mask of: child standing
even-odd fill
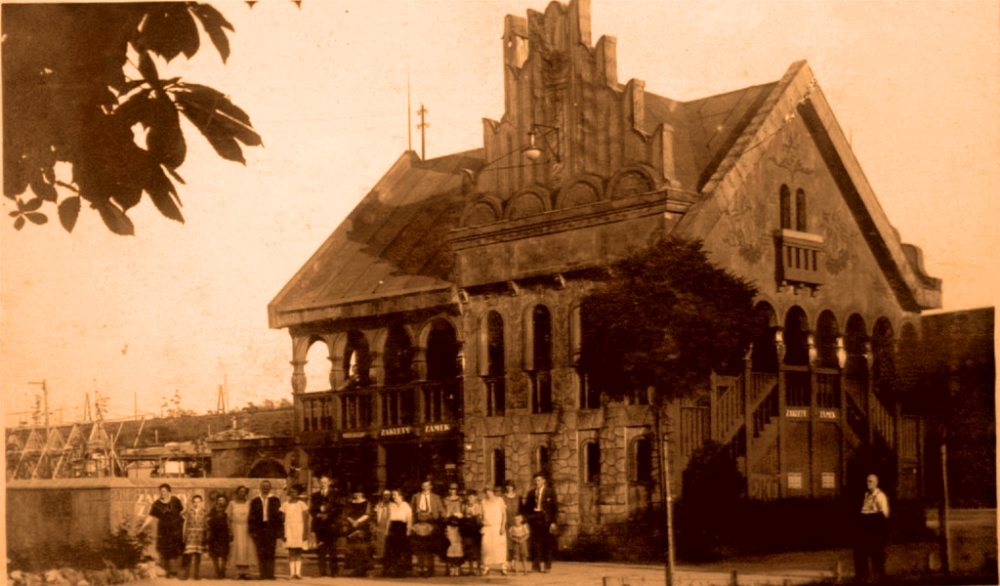
[[[288,555],[290,579],[302,579],[301,572],[301,564],[302,552],[306,545],[308,537],[308,504],[299,498],[304,491],[304,485],[296,484],[288,489],[288,500],[281,505],[281,510],[284,515],[284,540]]]
[[[200,580],[200,569],[201,555],[204,550],[207,524],[207,512],[201,495],[194,495],[191,500],[191,508],[183,513],[184,521],[183,533],[185,545],[183,557],[183,568],[182,579],[187,579],[189,573],[194,580]]]
[[[526,561],[528,557],[528,540],[530,536],[530,531],[529,527],[524,521],[524,517],[519,514],[514,516],[514,521],[510,528],[508,529],[514,555],[511,560],[512,571],[516,572],[516,564],[519,560],[521,568],[523,574],[528,574],[527,570]]]

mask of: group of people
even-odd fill
[[[210,509],[199,494],[191,497],[187,509],[173,493],[169,484],[159,485],[160,498],[154,501],[140,531],[157,519],[156,547],[168,577],[199,579],[203,554],[212,560],[215,578],[222,579],[231,560],[236,568],[235,578],[249,580],[252,560],[256,556],[260,579],[274,579],[276,542],[284,539],[291,579],[301,579],[302,552],[315,549],[320,576],[337,576],[340,572],[337,543],[345,544],[344,570],[354,576],[367,576],[379,561],[385,577],[433,576],[437,557],[443,559],[448,576],[515,571],[517,563],[525,574],[529,560],[533,571],[549,572],[555,547],[558,507],[555,493],[541,474],[533,478],[534,487],[522,498],[512,481],[501,487],[485,487],[481,495],[475,490],[460,492],[458,484],[450,484],[445,498],[433,493],[431,481],[423,482],[420,491],[407,501],[400,490],[385,490],[374,506],[359,489],[346,500],[337,492],[329,475],[322,475],[319,490],[307,496],[303,485],[289,486],[285,502],[272,493],[271,482],[262,480],[256,497],[249,499],[249,488],[240,486],[231,497],[216,494]]]
[[[290,576],[301,578],[301,553],[306,545],[310,509],[299,497],[305,493],[304,487],[297,485],[289,488],[285,503],[272,493],[271,483],[265,479],[259,486],[259,495],[249,500],[249,489],[244,486],[237,487],[231,498],[223,494],[215,495],[211,509],[207,508],[201,495],[193,495],[187,508],[173,495],[171,485],[164,483],[159,486],[160,497],[153,502],[148,515],[138,528],[141,533],[156,519],[156,548],[168,578],[174,577],[200,579],[202,556],[206,554],[212,560],[215,579],[224,578],[230,560],[235,566],[237,579],[250,580],[250,567],[255,557],[258,564],[260,579],[275,579],[275,555],[277,539],[284,539],[289,553]]]
[[[558,507],[555,492],[541,475],[536,475],[533,480],[535,487],[522,498],[513,482],[507,482],[504,487],[485,487],[481,495],[475,490],[467,490],[461,495],[457,483],[449,485],[447,495],[443,498],[433,492],[430,481],[422,483],[421,490],[407,502],[399,490],[386,490],[375,510],[376,541],[375,556],[383,559],[383,576],[401,577],[415,573],[419,576],[434,576],[436,559],[442,558],[447,575],[479,574],[486,575],[495,570],[506,576],[508,570],[515,571],[519,563],[522,572],[526,573],[529,559],[534,571],[546,572],[550,570],[555,547]]]

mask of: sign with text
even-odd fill
[[[826,409],[819,409],[819,418],[827,420],[834,420],[838,419],[838,415],[836,410]]]
[[[454,429],[454,424],[450,423],[438,423],[434,424],[425,424],[422,429],[422,432],[426,434],[431,433],[439,433],[446,432],[450,431]]]
[[[803,486],[802,481],[802,474],[793,472],[788,474],[788,489],[802,489]]]
[[[369,433],[365,431],[356,431],[352,432],[343,432],[340,437],[345,440],[360,439],[364,438],[369,437]]]
[[[786,411],[786,417],[793,418],[808,418],[808,409],[788,408]]]
[[[830,472],[823,472],[821,475],[821,485],[823,489],[831,489],[835,488],[835,477],[834,473]]]
[[[380,432],[380,437],[396,436],[412,434],[413,432],[413,426],[400,426],[402,427],[383,428]]]

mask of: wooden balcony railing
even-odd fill
[[[372,387],[333,392],[307,393],[295,397],[301,405],[301,415],[300,428],[303,432],[360,431],[378,427],[393,427],[413,425],[419,423],[438,423],[457,422],[461,419],[463,406],[461,380],[434,382],[424,382],[386,387]]]

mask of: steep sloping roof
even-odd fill
[[[921,255],[916,247],[901,242],[879,203],[811,70],[804,60],[791,65],[785,74],[769,91],[762,93],[751,118],[705,181],[701,189],[706,194],[719,190],[735,191],[763,153],[762,149],[751,148],[771,137],[788,117],[801,115],[863,234],[903,307],[911,311],[941,307],[941,280],[926,275],[923,269]],[[698,206],[677,227],[682,234],[698,237],[720,218],[718,206]]]
[[[270,326],[276,328],[335,316],[323,310],[361,300],[451,289],[450,275],[454,260],[445,240],[446,233],[455,227],[466,202],[463,168],[475,172],[483,165],[482,150],[478,149],[422,162],[413,152],[405,152],[385,175],[273,300],[268,306]]]

